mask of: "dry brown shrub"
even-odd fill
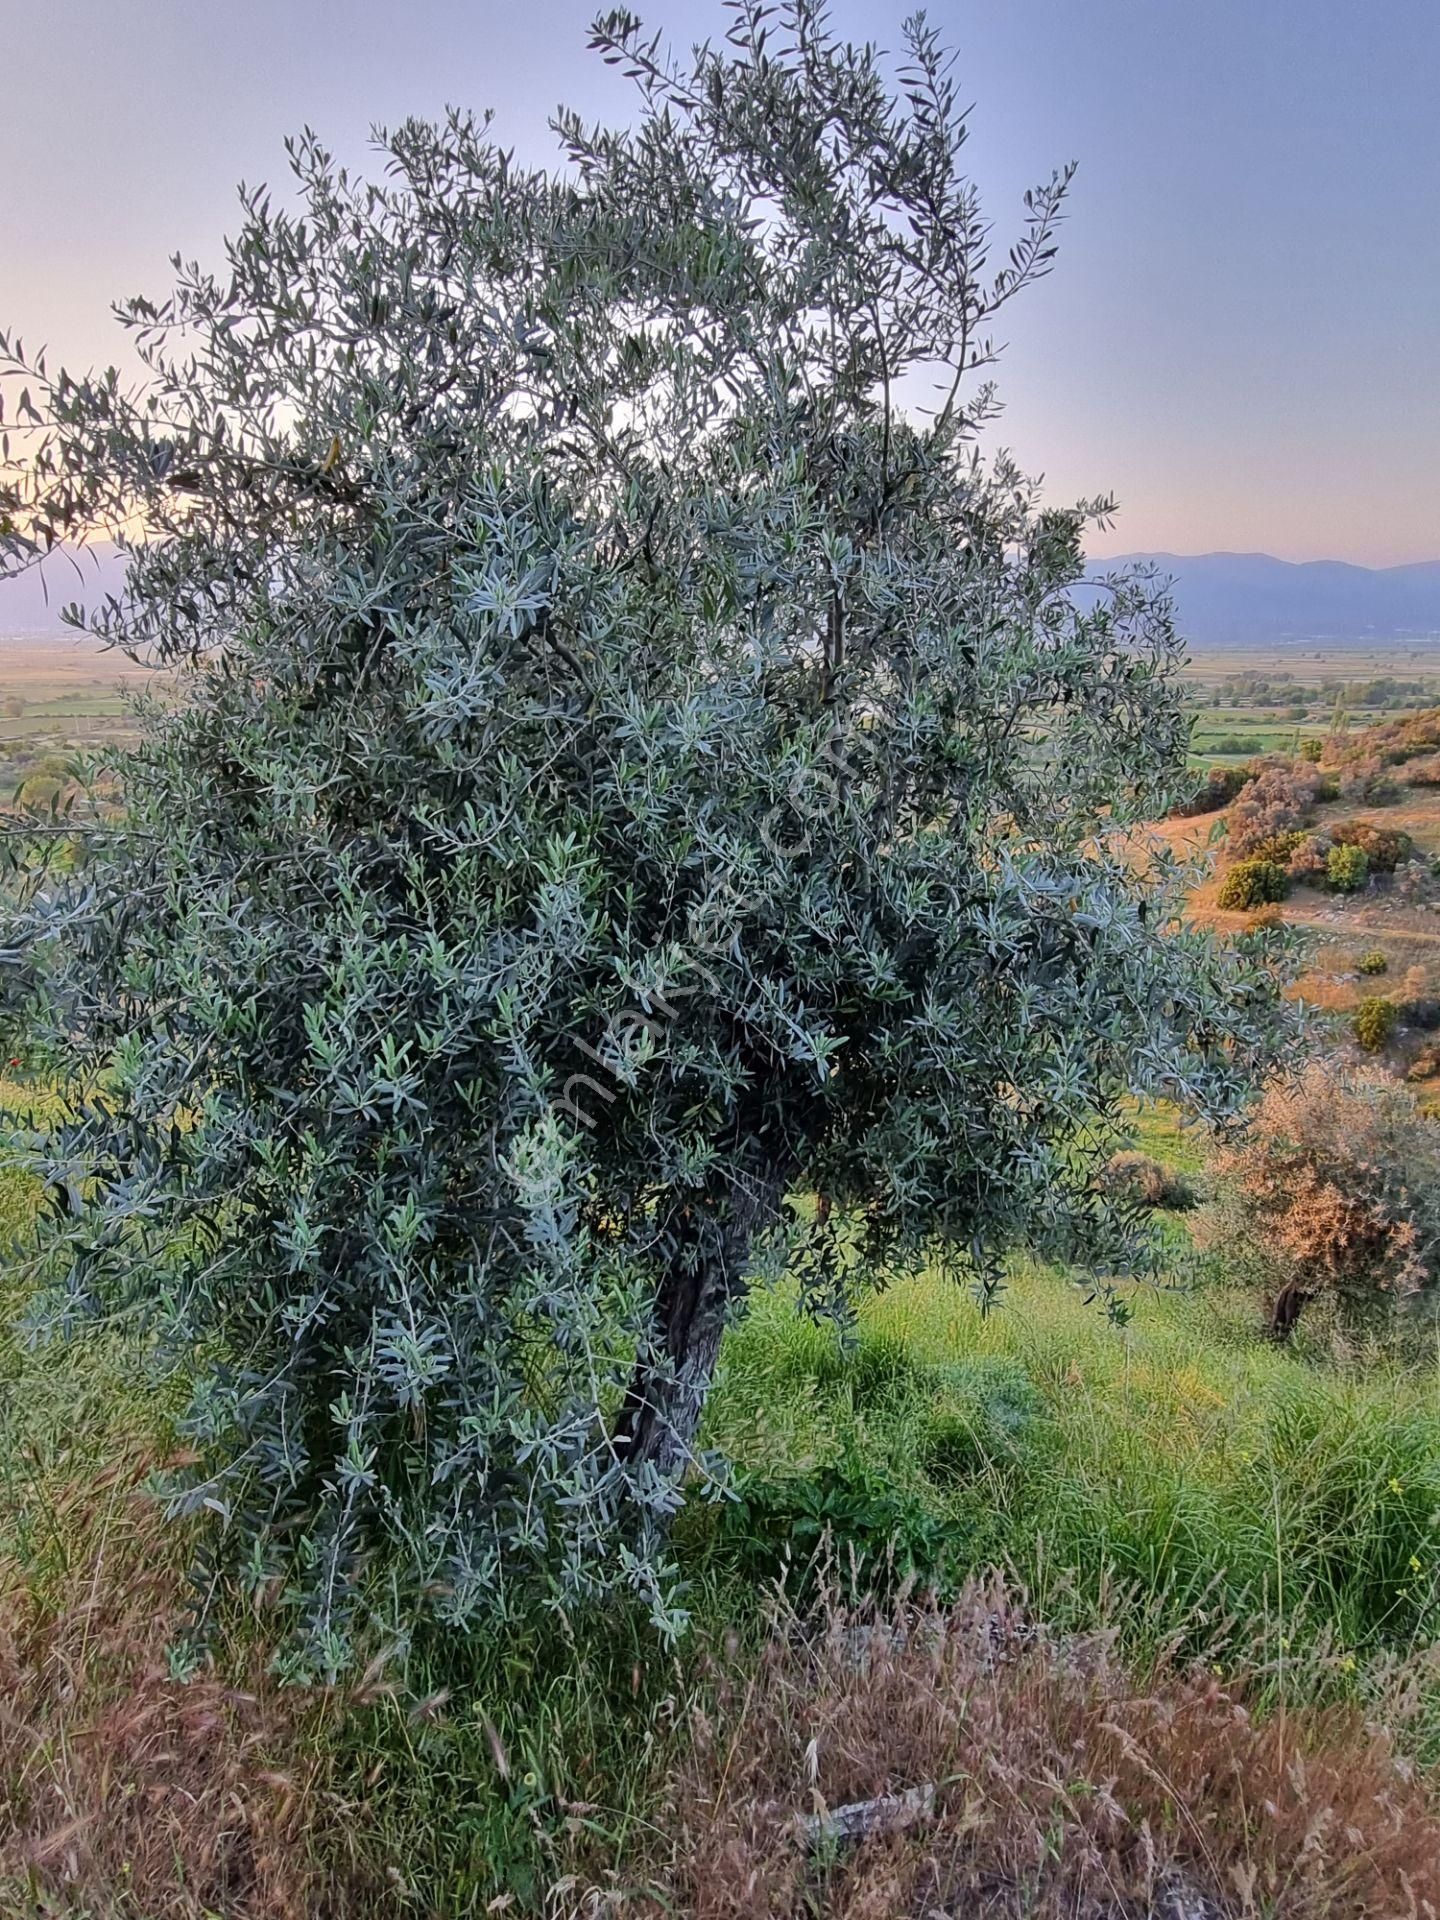
[[[1346,798],[1365,800],[1373,804],[1390,804],[1400,796],[1400,785],[1390,762],[1378,750],[1361,754],[1345,763],[1340,774],[1340,791]]]
[[[1211,1241],[1243,1266],[1253,1264],[1257,1249],[1273,1280],[1270,1331],[1286,1338],[1307,1302],[1328,1291],[1352,1306],[1415,1293],[1433,1281],[1440,1248],[1440,1128],[1417,1108],[1414,1097],[1379,1068],[1342,1073],[1315,1061],[1296,1077],[1276,1080],[1265,1090],[1244,1137],[1218,1151],[1213,1166],[1222,1195],[1209,1229]]]
[[[1143,1914],[1282,1915],[1288,1920],[1369,1920],[1440,1913],[1440,1813],[1429,1790],[1355,1709],[1294,1710],[1261,1719],[1207,1667],[1158,1656],[1146,1670],[1127,1665],[1108,1635],[1062,1640],[1035,1629],[997,1577],[971,1583],[951,1610],[903,1607],[885,1616],[834,1609],[818,1634],[780,1620],[758,1663],[734,1653],[721,1663],[710,1709],[696,1715],[667,1787],[665,1845],[653,1863],[652,1894],[625,1899],[623,1911],[687,1915],[688,1920],[777,1920],[822,1913],[830,1920],[924,1920],[963,1913],[1003,1920],[1138,1920]],[[820,1847],[805,1822],[881,1795],[901,1795],[933,1786],[933,1806],[890,1831]],[[582,1911],[618,1912],[617,1896],[596,1893]]]
[[[1326,871],[1326,863],[1331,841],[1324,834],[1310,833],[1303,836],[1290,853],[1286,869],[1293,881],[1303,884],[1317,885],[1323,882]]]
[[[169,1677],[165,1654],[183,1623],[174,1536],[141,1486],[147,1463],[137,1454],[112,1470],[101,1486],[44,1488],[48,1524],[67,1542],[64,1571],[37,1583],[34,1570],[0,1559],[0,1910],[144,1915],[145,1920],[196,1920],[219,1913],[231,1920],[288,1920],[327,1911],[308,1833],[324,1802],[314,1729],[325,1704],[315,1696],[279,1689],[255,1654],[240,1680],[211,1669],[186,1682]]]
[[[1228,810],[1228,850],[1239,859],[1265,843],[1307,826],[1323,787],[1323,777],[1307,762],[1282,761],[1266,765],[1244,788]]]
[[[1131,1194],[1146,1207],[1183,1211],[1195,1205],[1195,1194],[1189,1182],[1178,1172],[1143,1152],[1125,1150],[1113,1154],[1101,1171],[1099,1183],[1103,1190],[1113,1194]]]
[[[1414,756],[1440,747],[1440,708],[1432,708],[1387,721],[1377,722],[1353,734],[1333,734],[1323,742],[1322,759],[1326,766],[1339,767],[1373,755],[1397,759]]]

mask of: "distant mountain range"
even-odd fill
[[[1356,645],[1440,641],[1440,560],[1377,570],[1334,561],[1294,564],[1263,554],[1220,553],[1186,556],[1166,553],[1138,554],[1092,564],[1094,574],[1135,562],[1149,563],[1173,579],[1181,634],[1194,646],[1300,645],[1314,643]],[[0,583],[0,636],[61,633],[60,609],[71,600],[95,601],[123,585],[123,561],[114,546],[98,544],[85,550],[78,567],[59,552],[41,568]]]
[[[1374,570],[1333,560],[1293,564],[1262,553],[1216,553],[1190,556],[1161,553],[1127,555],[1121,559],[1092,563],[1095,573],[1135,562],[1149,563],[1173,578],[1179,631],[1192,646],[1301,645],[1308,642],[1356,645],[1440,641],[1440,560]]]

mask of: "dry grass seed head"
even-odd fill
[[[1062,1639],[1036,1629],[1000,1580],[972,1581],[954,1608],[831,1609],[820,1632],[780,1618],[755,1671],[729,1674],[710,1712],[696,1717],[670,1787],[674,1842],[659,1871],[675,1910],[699,1920],[749,1920],[822,1911],[838,1920],[965,1911],[1087,1920],[1157,1912],[1182,1889],[1215,1912],[1270,1911],[1294,1920],[1440,1913],[1440,1815],[1425,1786],[1396,1759],[1388,1740],[1350,1707],[1252,1717],[1240,1692],[1203,1666],[1160,1656],[1146,1671],[1126,1664],[1108,1634]],[[924,1784],[935,1787],[934,1815],[841,1846],[815,1845],[815,1815]]]
[[[143,1489],[149,1463],[137,1451],[107,1474],[108,1486],[64,1486],[52,1493],[51,1523],[67,1548],[53,1575],[0,1560],[0,1886],[29,1886],[40,1896],[101,1913],[133,1911],[151,1920],[191,1920],[218,1911],[239,1920],[281,1920],[315,1913],[316,1878],[306,1832],[318,1812],[320,1762],[308,1734],[322,1705],[315,1697],[283,1692],[265,1673],[257,1652],[238,1681],[209,1667],[189,1681],[171,1677],[166,1651],[182,1625],[176,1539]]]

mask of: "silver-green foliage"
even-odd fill
[[[875,54],[836,43],[812,0],[737,9],[725,40],[674,67],[625,15],[597,27],[596,46],[638,83],[635,125],[613,132],[561,117],[562,169],[526,173],[467,116],[392,134],[379,183],[353,178],[308,135],[291,148],[298,205],[253,191],[219,276],[179,263],[171,297],[122,309],[152,375],[143,389],[50,373],[4,342],[26,453],[0,498],[10,563],[108,524],[138,529],[125,602],[88,610],[90,626],[172,670],[178,684],[123,767],[124,821],[94,827],[83,862],[32,887],[30,932],[49,933],[45,1016],[74,1071],[107,1087],[53,1150],[51,1258],[76,1308],[144,1309],[196,1368],[194,1486],[256,1583],[282,1578],[321,1663],[339,1660],[357,1592],[389,1578],[465,1621],[539,1569],[561,1601],[631,1586],[674,1614],[663,1541],[725,1318],[792,1191],[823,1194],[807,1267],[818,1295],[837,1275],[835,1228],[876,1264],[954,1248],[983,1286],[1012,1243],[1123,1269],[1133,1225],[1092,1179],[1137,1088],[1231,1112],[1274,1038],[1277,997],[1263,943],[1221,949],[1173,924],[1173,870],[1125,843],[1183,785],[1186,733],[1168,602],[1149,579],[1117,577],[1080,605],[1082,529],[1107,503],[1047,511],[1008,462],[976,455],[995,314],[1048,267],[1068,173],[1029,195],[1015,248],[1000,262],[961,162],[966,125],[939,47],[917,23],[895,88]]]

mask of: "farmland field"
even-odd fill
[[[133,738],[134,724],[124,690],[140,688],[151,676],[118,654],[106,653],[76,635],[0,637],[0,792],[7,797],[31,781],[43,782],[61,771],[66,757],[78,750],[95,753]]]
[[[1240,762],[1261,753],[1296,751],[1301,738],[1359,728],[1404,709],[1440,705],[1440,644],[1366,648],[1340,646],[1195,652],[1181,674],[1196,716],[1190,750],[1197,763]],[[75,635],[0,635],[0,791],[11,793],[28,779],[57,772],[59,759],[76,750],[96,751],[131,738],[133,726],[123,693],[149,680],[148,671]]]
[[[1199,762],[1239,762],[1263,752],[1295,752],[1303,738],[1357,729],[1398,712],[1440,704],[1440,646],[1411,644],[1387,647],[1325,646],[1195,652],[1182,671],[1196,717],[1191,739],[1192,757]]]

